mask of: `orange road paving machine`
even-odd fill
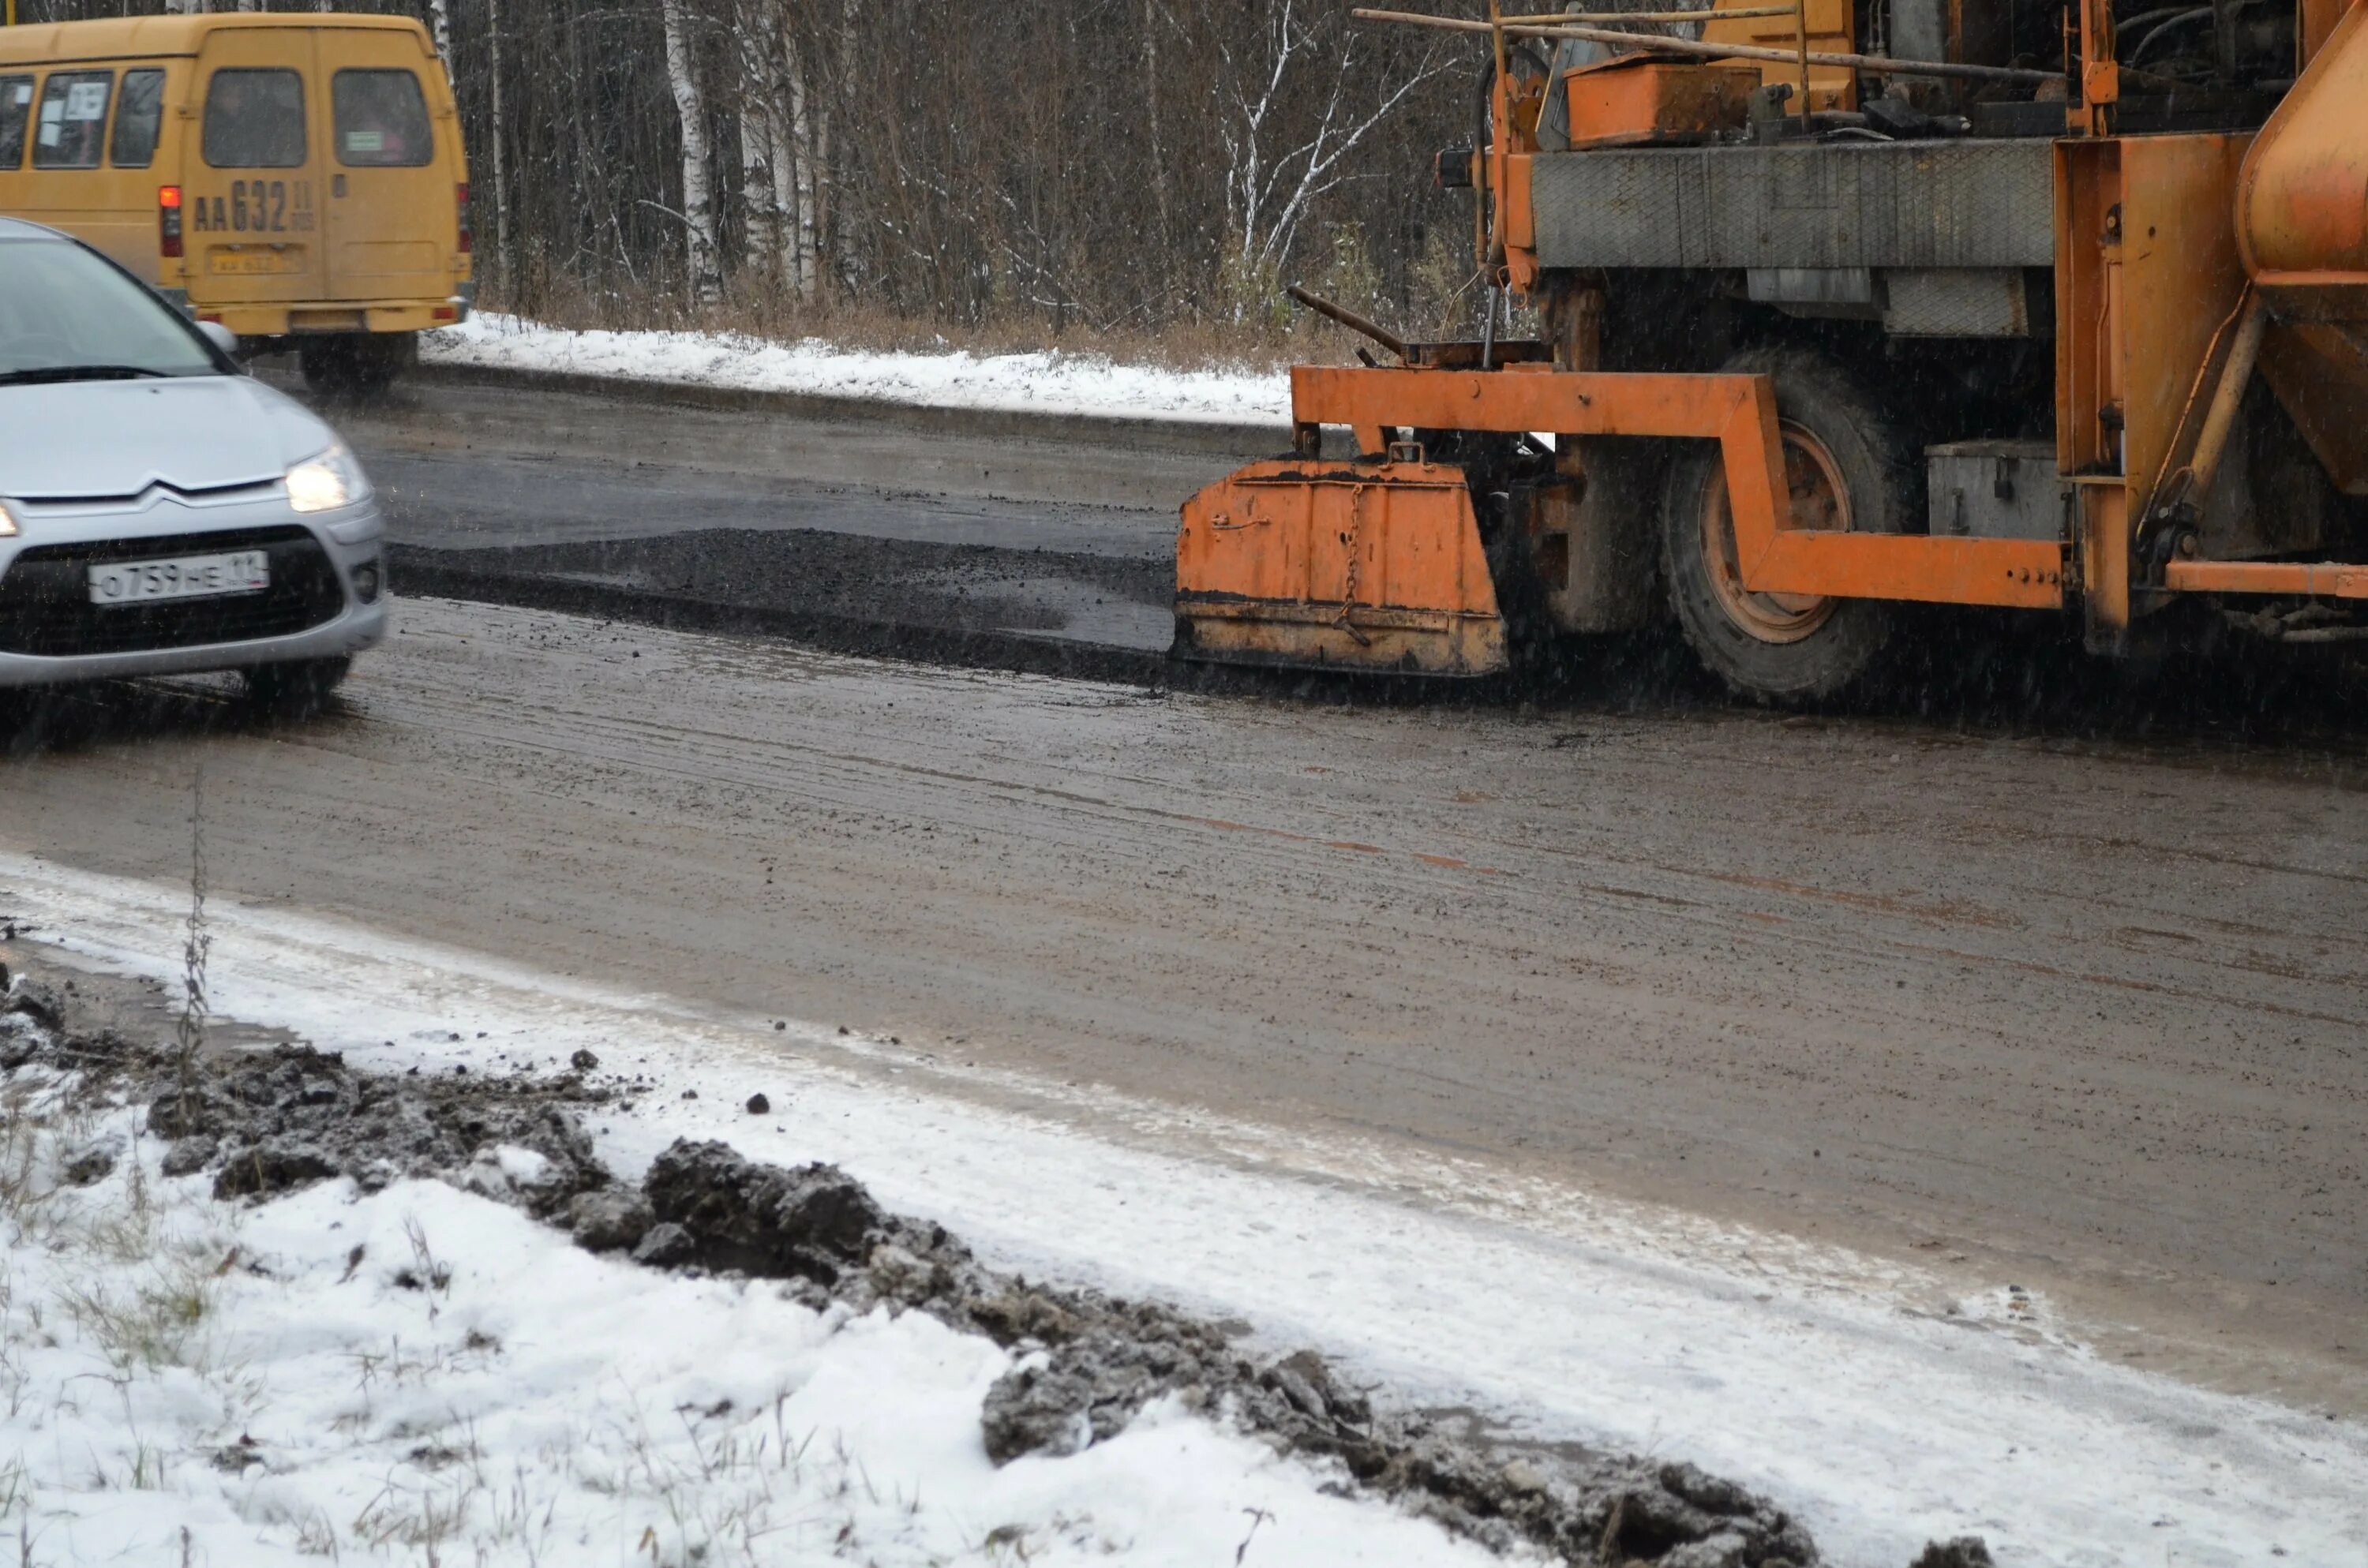
[[[1736,690],[1765,701],[1814,700],[1844,689],[1879,658],[1908,602],[2052,611],[2077,620],[2094,652],[2124,655],[2231,626],[2289,641],[2368,637],[2368,0],[1804,0],[1646,9],[1465,17],[1360,11],[1372,23],[1463,29],[1489,54],[1480,145],[1440,154],[1440,180],[1474,189],[1476,244],[1497,297],[1534,305],[1543,340],[1496,341],[1448,344],[1412,344],[1303,295],[1377,341],[1397,363],[1293,370],[1294,455],[1244,469],[1187,504],[1178,546],[1177,653],[1218,662],[1476,676],[1505,668],[1530,639],[1636,629],[1672,614],[1701,659]],[[1325,426],[1353,433],[1354,459],[1324,457]]]

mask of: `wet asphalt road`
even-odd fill
[[[1156,664],[1172,637],[1170,570],[1177,510],[1192,491],[1254,455],[1187,433],[1176,447],[1068,438],[837,415],[791,417],[651,404],[575,392],[425,381],[404,384],[390,403],[325,408],[365,460],[388,512],[397,585],[712,629],[765,631],[846,648],[1130,676]]]
[[[16,719],[8,838],[73,866],[172,881],[184,871],[188,773],[204,764],[214,879],[223,889],[707,1005],[854,1023],[1012,1068],[1565,1181],[2044,1291],[2112,1356],[2310,1405],[2368,1406],[2368,727],[2327,713],[2175,700],[2141,724],[2103,687],[2038,716],[1975,705],[1793,719],[1731,710],[1686,687],[1448,704],[1281,687],[1220,698],[870,660],[495,607],[416,600],[336,712],[309,725],[254,727],[211,697],[101,690]],[[1168,525],[1151,503],[1224,460],[1036,455],[1005,498],[824,483],[832,452],[777,430],[738,470],[636,456],[622,427],[552,428],[547,456],[347,426],[398,503],[400,538],[483,540],[506,529],[699,527],[725,495],[756,532],[844,518],[847,536],[912,545],[980,531],[1076,528],[1097,542],[1053,552],[1133,570]],[[884,444],[858,474],[979,462],[939,451],[901,467]]]
[[[1065,554],[1156,557],[1172,549],[1177,508],[1195,489],[1259,452],[1156,449],[947,431],[882,419],[764,417],[564,392],[520,393],[501,386],[407,381],[386,404],[324,408],[361,455],[385,501],[396,540],[448,550],[646,538],[698,529],[795,530]]]

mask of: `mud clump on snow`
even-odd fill
[[[158,1091],[149,1111],[150,1131],[176,1141],[213,1140],[214,1193],[220,1199],[276,1192],[320,1179],[347,1177],[368,1191],[405,1177],[440,1176],[491,1198],[518,1200],[541,1217],[558,1213],[577,1195],[610,1185],[573,1108],[595,1095],[571,1078],[541,1081],[453,1076],[393,1077],[354,1071],[339,1055],[303,1046],[279,1046],[266,1053],[240,1054],[215,1062],[187,1097],[176,1085]]]
[[[1666,1568],[1807,1568],[1820,1558],[1805,1529],[1763,1498],[1690,1467],[1486,1438],[1452,1418],[1378,1410],[1363,1392],[1346,1386],[1314,1350],[1267,1359],[1242,1354],[1224,1327],[1167,1305],[1041,1284],[984,1267],[943,1227],[885,1211],[853,1177],[828,1165],[789,1169],[751,1161],[722,1143],[679,1142],[657,1157],[644,1184],[652,1229],[638,1245],[678,1263],[795,1281],[805,1299],[922,1311],[1019,1353],[1018,1362],[988,1392],[982,1415],[986,1451],[998,1464],[1029,1453],[1068,1454],[1117,1434],[1152,1400],[1171,1396],[1264,1435],[1283,1450],[1338,1460],[1363,1485],[1492,1547],[1541,1546],[1577,1563],[1646,1562]]]
[[[1908,1568],[1997,1568],[1997,1564],[1985,1541],[1979,1537],[1961,1537],[1948,1542],[1931,1542]]]
[[[681,1226],[692,1242],[696,1260],[706,1267],[767,1277],[803,1278],[825,1287],[837,1286],[849,1270],[862,1267],[875,1238],[884,1236],[893,1223],[860,1184],[828,1165],[791,1170],[748,1162],[723,1143],[677,1142],[655,1162],[643,1185],[655,1221]]]
[[[337,1054],[302,1045],[199,1052],[187,1069],[167,1048],[138,1042],[110,1029],[83,1034],[46,1028],[0,1032],[17,1043],[0,1071],[34,1063],[77,1074],[86,1085],[125,1088],[148,1099],[147,1130],[168,1142],[163,1174],[180,1177],[211,1169],[217,1199],[275,1194],[322,1180],[347,1177],[370,1191],[403,1178],[438,1176],[548,1218],[564,1210],[576,1195],[606,1188],[612,1181],[574,1111],[609,1097],[572,1076],[545,1080],[481,1076],[392,1076],[358,1071]],[[86,1156],[96,1180],[112,1156],[95,1150]],[[27,1007],[6,1017],[40,1017]]]

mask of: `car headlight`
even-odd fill
[[[19,531],[17,521],[5,501],[0,501],[0,538],[13,537],[17,535]]]
[[[339,441],[317,456],[289,469],[285,479],[291,510],[302,515],[342,508],[359,503],[370,494],[369,483],[352,452]]]

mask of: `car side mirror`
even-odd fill
[[[221,323],[212,321],[201,321],[197,324],[198,330],[218,349],[226,356],[236,356],[239,341],[238,336]]]

